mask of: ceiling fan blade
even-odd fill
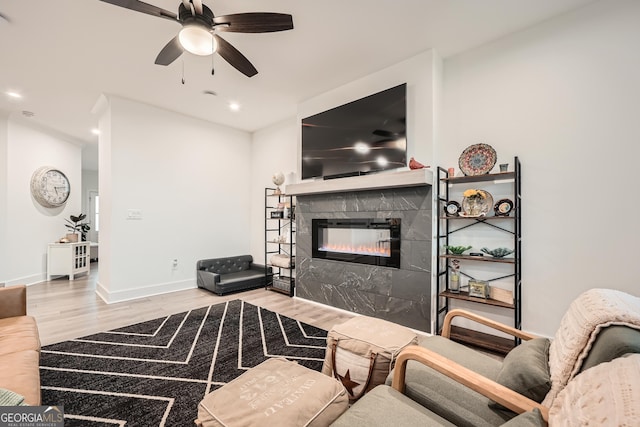
[[[136,0],[99,0],[104,2],[132,10],[167,19],[177,21],[177,15],[174,13],[158,7]]]
[[[177,59],[183,52],[183,48],[180,43],[177,36],[168,42],[158,55],[154,64],[167,66]]]
[[[283,31],[293,29],[293,23],[292,16],[287,14],[273,13],[263,13],[258,12],[254,13],[242,13],[214,17],[214,28],[219,31],[250,33],[259,33]]]
[[[198,15],[202,15],[203,13],[203,9],[202,0],[192,0],[190,1],[194,4],[195,10]]]
[[[381,129],[377,129],[372,132],[373,135],[384,137],[387,138],[396,138],[404,136],[404,133],[400,132],[394,132],[386,130]]]
[[[218,44],[217,53],[231,65],[239,71],[246,75],[247,77],[251,77],[258,73],[256,69],[247,58],[228,42],[215,34],[214,35]]]

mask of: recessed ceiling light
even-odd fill
[[[91,133],[94,135],[98,135],[100,134],[100,130],[96,128],[92,128],[94,129],[91,129]]]
[[[5,92],[7,96],[8,96],[15,99],[20,99],[23,97],[20,93],[13,91],[9,91]]]
[[[241,107],[239,103],[235,102],[230,102],[229,105],[229,109],[232,111],[239,111]]]

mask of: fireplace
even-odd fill
[[[400,218],[380,219],[312,219],[312,257],[316,258],[389,267],[400,268]]]

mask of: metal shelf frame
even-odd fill
[[[437,200],[438,218],[436,222],[437,250],[436,258],[437,262],[436,287],[436,313],[435,326],[438,333],[441,329],[444,317],[449,310],[449,299],[470,301],[475,303],[486,304],[513,310],[513,326],[520,330],[522,325],[522,221],[521,163],[517,155],[514,159],[514,171],[474,176],[451,177],[447,169],[441,167],[437,167]],[[449,200],[450,185],[485,182],[499,182],[512,181],[513,209],[509,216],[490,216],[478,218],[447,216],[443,215],[445,205]],[[490,279],[491,281],[513,277],[513,304],[506,303],[495,300],[470,297],[463,290],[459,293],[452,293],[449,289],[449,277],[451,270],[449,263],[450,259],[458,259],[464,262],[484,262],[505,264],[513,266],[513,274],[504,275]],[[443,248],[449,244],[449,238],[451,234],[466,230],[479,225],[488,226],[511,234],[513,238],[514,258],[497,259],[477,256],[447,254]],[[513,230],[500,226],[507,221],[514,223]],[[452,223],[465,221],[470,223],[453,228]],[[469,278],[475,279],[461,271],[461,274]],[[516,338],[513,345],[519,344],[520,340]]]

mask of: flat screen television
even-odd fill
[[[406,83],[391,88],[334,108],[324,112],[302,119],[302,151],[301,171],[302,179],[322,177],[326,179],[336,177],[351,176],[403,167],[407,165],[406,152],[407,145],[406,136]]]

